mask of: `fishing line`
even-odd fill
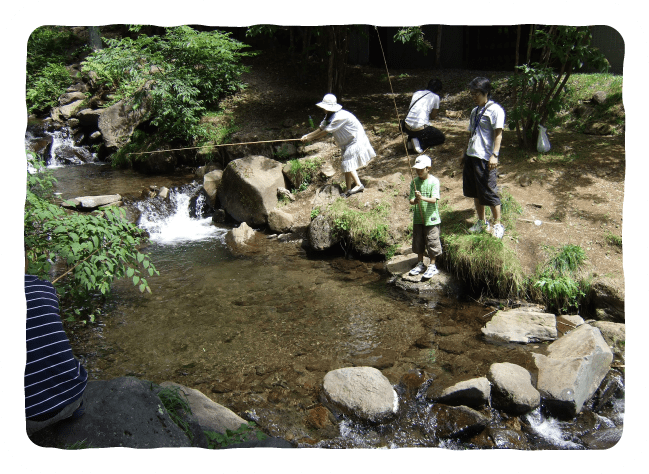
[[[179,148],[162,150],[141,152],[133,153],[129,153],[129,155],[136,155],[157,153],[161,153],[173,151],[189,150],[193,149],[210,148],[230,146],[248,145],[252,144],[271,143],[283,142],[300,141],[302,138],[298,138],[294,139],[290,139],[272,140],[249,142],[221,144],[216,145],[216,144],[193,147]]]
[[[392,94],[393,101],[397,117],[397,121],[406,153],[406,157],[408,162],[408,167],[410,171],[412,181],[414,186],[414,174],[412,170],[409,153],[408,152],[406,140],[405,140],[403,131],[400,125],[400,118],[396,102],[395,95],[391,82],[388,67],[377,26],[375,26],[380,47],[384,61],[385,66],[388,80]],[[425,222],[422,205],[420,201],[418,208],[419,207],[422,224],[425,224]]]

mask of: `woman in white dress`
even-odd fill
[[[359,178],[356,170],[365,166],[376,155],[361,124],[353,114],[343,109],[333,94],[326,94],[321,102],[316,105],[327,112],[318,129],[301,137],[302,142],[316,141],[332,133],[336,145],[340,147],[342,155],[342,171],[344,172],[347,190],[346,196],[364,191],[364,187]]]

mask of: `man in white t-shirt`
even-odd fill
[[[408,112],[403,124],[403,128],[417,153],[421,153],[428,148],[444,143],[445,137],[443,133],[436,128],[429,125],[429,120],[436,118],[439,110],[440,100],[438,93],[442,91],[442,82],[438,79],[431,79],[428,84],[427,89],[418,91],[413,94]]]
[[[502,238],[505,230],[501,222],[501,203],[497,188],[497,169],[505,119],[505,113],[500,105],[492,101],[490,96],[491,86],[490,82],[487,78],[477,77],[469,85],[471,95],[477,106],[472,111],[469,122],[469,130],[471,134],[467,150],[462,160],[463,172],[463,190],[464,196],[473,198],[478,218],[477,222],[468,230],[473,233],[484,231],[491,233],[497,238]],[[490,207],[493,219],[493,230],[485,217],[485,205]]]

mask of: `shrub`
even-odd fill
[[[33,79],[30,86],[26,90],[26,100],[29,113],[44,111],[59,104],[58,99],[72,83],[72,79],[66,68],[60,64],[47,64]]]
[[[198,32],[188,26],[166,28],[166,33],[163,37],[141,34],[136,38],[104,39],[107,47],[89,55],[83,65],[83,72],[94,71],[107,86],[116,90],[114,101],[130,99],[138,106],[148,96],[152,109],[151,123],[159,128],[159,132],[168,140],[179,139],[189,141],[201,134],[199,125],[202,114],[209,108],[218,106],[218,101],[227,94],[233,93],[243,87],[238,77],[248,69],[239,63],[242,57],[254,54],[240,51],[247,46],[230,38],[228,33],[216,31]]]
[[[300,159],[295,159],[290,161],[290,166],[289,177],[293,183],[297,184],[297,191],[304,191],[316,178],[322,164],[322,160],[319,158]]]

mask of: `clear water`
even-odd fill
[[[343,257],[313,258],[300,247],[300,242],[280,243],[259,233],[243,255],[229,251],[224,238],[229,228],[213,225],[209,219],[190,219],[187,203],[197,187],[190,172],[178,177],[144,177],[129,171],[116,171],[102,165],[92,164],[54,169],[63,197],[119,193],[127,196],[127,205],[141,213],[139,223],[152,235],[148,251],[160,275],[148,279],[153,294],[142,294],[127,280],[116,282],[98,325],[74,342],[76,351],[93,378],[104,379],[130,375],[160,383],[169,380],[198,389],[213,400],[258,423],[268,434],[292,440],[300,446],[393,448],[411,446],[436,446],[462,450],[475,445],[437,439],[430,404],[423,395],[400,392],[400,415],[392,424],[378,427],[343,419],[336,427],[315,431],[304,423],[311,409],[319,405],[318,388],[327,370],[390,359],[382,371],[396,387],[403,376],[417,368],[442,386],[484,375],[495,360],[531,367],[531,351],[544,350],[536,346],[499,347],[483,343],[480,337],[481,318],[488,310],[477,304],[462,302],[437,294],[428,299],[407,295],[386,284],[386,277],[374,270],[375,263],[348,260]],[[544,418],[540,412],[527,416],[534,438],[524,449],[583,449],[570,433],[571,425]],[[433,340],[438,329],[455,327],[455,345],[444,350],[417,345],[414,341]],[[171,187],[169,201],[138,198],[151,185]],[[608,414],[613,425],[621,424],[622,404]]]

